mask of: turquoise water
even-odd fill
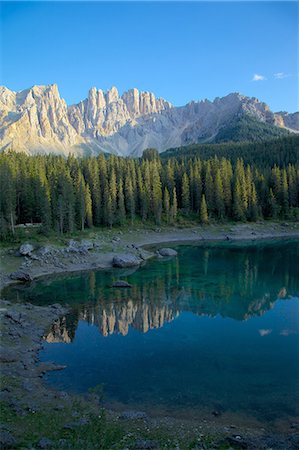
[[[35,282],[28,286],[11,287],[4,292],[5,297],[38,304],[63,303],[71,305],[71,312],[54,324],[45,336],[45,345],[40,358],[67,365],[66,370],[50,373],[47,377],[48,383],[62,389],[77,392],[87,392],[91,387],[103,390],[105,404],[122,409],[141,409],[157,414],[207,416],[216,411],[223,415],[236,415],[269,423],[284,419],[291,420],[298,414],[299,390],[299,241],[281,242],[266,243],[210,245],[202,246],[177,246],[178,256],[172,259],[152,260],[136,271],[102,271],[79,274]],[[111,283],[120,278],[132,284],[132,289],[111,289]]]

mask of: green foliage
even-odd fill
[[[290,146],[281,164],[260,164],[260,160],[245,163],[243,158],[237,157],[238,151],[231,159],[217,156],[202,158],[193,155],[189,157],[151,158],[129,159],[113,156],[105,159],[102,155],[83,159],[67,158],[52,155],[30,157],[20,153],[0,153],[0,239],[5,240],[14,239],[19,224],[30,223],[40,224],[39,232],[46,234],[56,232],[62,235],[99,226],[111,227],[141,221],[160,225],[163,221],[168,224],[176,224],[196,217],[199,222],[231,220],[244,221],[255,221],[259,218],[270,218],[293,219],[298,216],[299,198],[299,172],[298,159],[293,163],[293,150]],[[284,149],[292,143],[296,150],[297,141],[293,139],[281,142]],[[274,147],[273,162],[277,160]]]
[[[248,142],[209,144],[192,144],[188,146],[170,149],[160,154],[161,160],[167,160],[171,158],[177,159],[178,162],[184,162],[198,158],[202,160],[206,160],[215,156],[227,158],[234,165],[238,158],[242,158],[245,164],[251,164],[262,168],[273,167],[275,164],[281,167],[286,167],[290,164],[294,165],[298,162],[299,156],[299,135],[290,135],[292,136],[273,139],[262,142]]]
[[[205,195],[203,195],[201,200],[200,211],[200,222],[203,224],[207,224],[209,221],[208,214],[207,203],[206,205]]]
[[[245,141],[250,142],[263,142],[270,139],[273,139],[290,135],[290,132],[285,129],[274,126],[267,123],[262,122],[252,116],[247,114],[237,118],[235,120],[231,125],[225,127],[219,131],[214,140],[215,143],[230,142],[241,142]]]

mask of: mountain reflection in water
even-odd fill
[[[29,285],[11,287],[4,292],[4,298],[41,304],[61,303],[70,305],[69,313],[55,322],[45,336],[45,345],[39,356],[42,361],[52,361],[67,366],[63,371],[50,372],[46,380],[57,388],[74,392],[86,392],[99,384],[104,387],[105,405],[122,409],[141,409],[151,413],[184,417],[211,417],[211,412],[216,410],[229,415],[228,421],[233,424],[236,416],[273,424],[278,420],[293,422],[298,414],[299,396],[299,364],[298,351],[299,313],[299,241],[286,242],[256,243],[250,245],[227,243],[222,245],[192,246],[178,246],[178,256],[171,259],[155,259],[135,271],[98,271],[37,281]],[[133,285],[131,289],[110,288],[119,278]]]
[[[206,246],[179,246],[179,256],[171,259],[154,260],[137,270],[128,270],[92,272],[53,279],[49,281],[42,280],[27,286],[10,287],[5,294],[7,298],[17,295],[19,299],[39,304],[68,303],[72,312],[55,323],[45,337],[48,342],[73,342],[78,322],[82,320],[97,326],[104,337],[118,332],[125,337],[131,327],[144,333],[152,329],[158,328],[178,317],[182,311],[189,311],[196,315],[205,315],[213,318],[218,315],[239,320],[246,320],[253,316],[261,315],[272,308],[277,299],[286,299],[293,296],[298,296],[299,286],[299,270],[295,261],[299,259],[299,243],[294,241],[286,243],[253,244],[245,247],[240,245]],[[132,285],[131,289],[110,287],[118,279],[126,280]]]

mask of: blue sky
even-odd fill
[[[14,90],[20,90],[36,84],[58,84],[60,92],[69,105],[85,98],[90,87],[94,86],[106,90],[115,84],[120,93],[132,87],[151,91],[177,105],[182,105],[193,99],[213,98],[237,91],[264,101],[275,111],[283,110],[298,111],[298,2],[278,2],[114,2],[1,2],[1,62],[0,83]]]

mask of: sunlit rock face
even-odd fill
[[[64,100],[60,97],[57,85],[47,86],[35,86],[29,89],[19,92],[14,92],[2,87],[0,90],[0,145],[1,150],[8,149],[30,153],[37,151],[50,151],[63,152],[66,148],[70,148],[74,145],[83,142],[81,138],[70,124],[68,117],[68,109]]]
[[[54,322],[52,326],[50,331],[44,335],[44,340],[49,343],[71,343],[74,337],[75,333],[72,329],[65,316],[63,316],[58,320]]]
[[[128,334],[130,326],[145,333],[151,329],[160,328],[167,322],[172,321],[180,313],[170,305],[151,305],[147,303],[134,302],[133,300],[129,300],[120,304],[116,303],[111,303],[107,305],[101,303],[93,307],[86,308],[78,317],[82,320],[86,320],[90,323],[97,325],[102,335],[107,336],[113,334],[120,334],[124,336]]]
[[[29,154],[40,152],[48,153],[53,152],[67,155],[71,152],[78,156],[84,154],[97,154],[103,151],[125,156],[139,156],[145,148],[154,147],[161,151],[186,144],[200,142],[210,142],[223,127],[227,126],[237,117],[248,114],[265,123],[299,132],[299,113],[273,113],[266,104],[254,98],[250,98],[234,92],[222,98],[216,98],[213,102],[206,100],[197,102],[193,101],[182,107],[175,107],[162,98],[156,98],[153,93],[140,91],[135,88],[120,95],[115,86],[106,92],[95,87],[91,88],[86,99],[77,104],[68,106],[60,96],[57,85],[36,86],[16,93],[4,87],[0,87],[0,150],[12,150],[25,152]]]

